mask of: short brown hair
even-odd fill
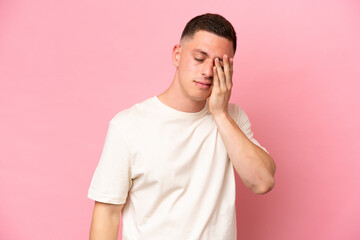
[[[237,38],[236,37],[236,33],[231,23],[222,16],[218,14],[206,13],[207,14],[200,15],[193,18],[187,23],[182,33],[180,40],[186,37],[193,37],[194,34],[199,31],[202,30],[213,33],[217,35],[225,38],[232,41],[234,53],[235,53],[236,49]]]

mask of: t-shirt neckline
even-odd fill
[[[170,107],[162,102],[161,103],[160,99],[156,96],[153,97],[153,102],[158,106],[164,111],[168,114],[179,118],[186,118],[184,119],[196,118],[204,116],[208,111],[208,100],[207,98],[206,103],[203,109],[197,112],[186,112],[180,111]]]

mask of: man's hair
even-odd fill
[[[235,53],[236,49],[237,38],[236,37],[236,33],[231,23],[222,16],[218,14],[207,13],[202,15],[197,16],[190,20],[186,25],[182,33],[180,40],[188,37],[192,38],[195,33],[202,30],[213,33],[221,37],[223,37],[231,41],[232,40],[234,53]]]

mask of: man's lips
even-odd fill
[[[195,81],[195,85],[196,85],[201,88],[206,89],[211,87],[212,83],[213,82],[207,81]]]

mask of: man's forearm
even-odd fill
[[[258,194],[262,194],[271,190],[275,184],[274,177],[276,166],[271,156],[262,149],[248,139],[228,113],[224,113],[213,117],[216,123],[230,159],[234,167],[244,184],[254,192]]]

